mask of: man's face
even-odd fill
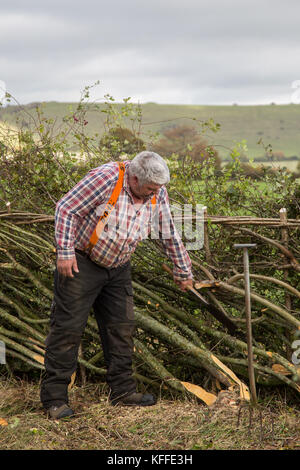
[[[133,177],[129,179],[129,185],[133,195],[140,199],[145,199],[151,196],[152,197],[153,195],[157,195],[162,185],[160,185],[153,183],[145,183],[144,185],[140,185],[137,177],[133,175]]]

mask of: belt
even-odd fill
[[[101,265],[95,261],[91,259],[89,254],[87,252],[80,250],[76,248],[75,247],[75,252],[88,259],[95,264],[100,267],[105,268],[106,268],[105,266]]]
[[[84,251],[80,250],[76,248],[75,247],[75,252],[76,252],[82,256],[89,259],[92,262],[98,266],[105,269],[110,270],[114,270],[116,269],[125,267],[129,262],[130,264],[130,260],[129,260],[125,263],[119,266],[115,267],[107,267],[98,263],[91,259],[88,253]]]
[[[88,253],[81,250],[75,248],[75,252],[76,252],[83,256],[87,258],[90,258]]]

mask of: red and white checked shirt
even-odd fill
[[[165,185],[161,187],[156,197],[156,205],[153,210],[151,196],[140,206],[135,206],[128,180],[128,168],[131,161],[125,161],[125,172],[123,185],[114,209],[110,215],[107,223],[89,257],[100,266],[115,267],[122,265],[129,260],[139,241],[146,239],[149,235],[160,240],[166,254],[171,260],[174,266],[173,270],[174,278],[178,280],[192,279],[191,260],[174,225],[169,206],[168,194]],[[73,257],[75,248],[84,251],[87,246],[93,231],[100,217],[103,213],[107,202],[119,177],[119,167],[117,162],[110,162],[97,168],[93,169],[64,196],[57,202],[55,217],[55,232],[57,255],[59,259],[69,259]]]

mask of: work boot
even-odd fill
[[[64,404],[60,406],[52,406],[48,409],[47,410],[48,415],[50,418],[55,420],[65,418],[69,418],[74,416],[74,411],[66,404]]]
[[[156,404],[156,398],[152,395],[148,393],[144,394],[135,392],[131,394],[124,397],[119,397],[112,399],[111,400],[111,404],[114,406],[118,405],[129,406],[151,406]]]

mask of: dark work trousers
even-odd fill
[[[132,375],[133,337],[135,330],[130,262],[116,268],[107,268],[101,267],[93,262],[86,256],[76,252],[79,273],[75,273],[73,278],[61,276],[56,269],[54,277],[54,297],[52,305],[50,320],[50,331],[46,339],[45,368],[46,372],[41,385],[41,400],[45,408],[55,405],[59,406],[64,403],[68,403],[68,387],[71,377],[77,366],[78,351],[81,340],[88,318],[89,313],[93,307],[99,330],[107,371],[106,380],[110,388],[111,399],[130,394],[136,391],[136,385]]]

